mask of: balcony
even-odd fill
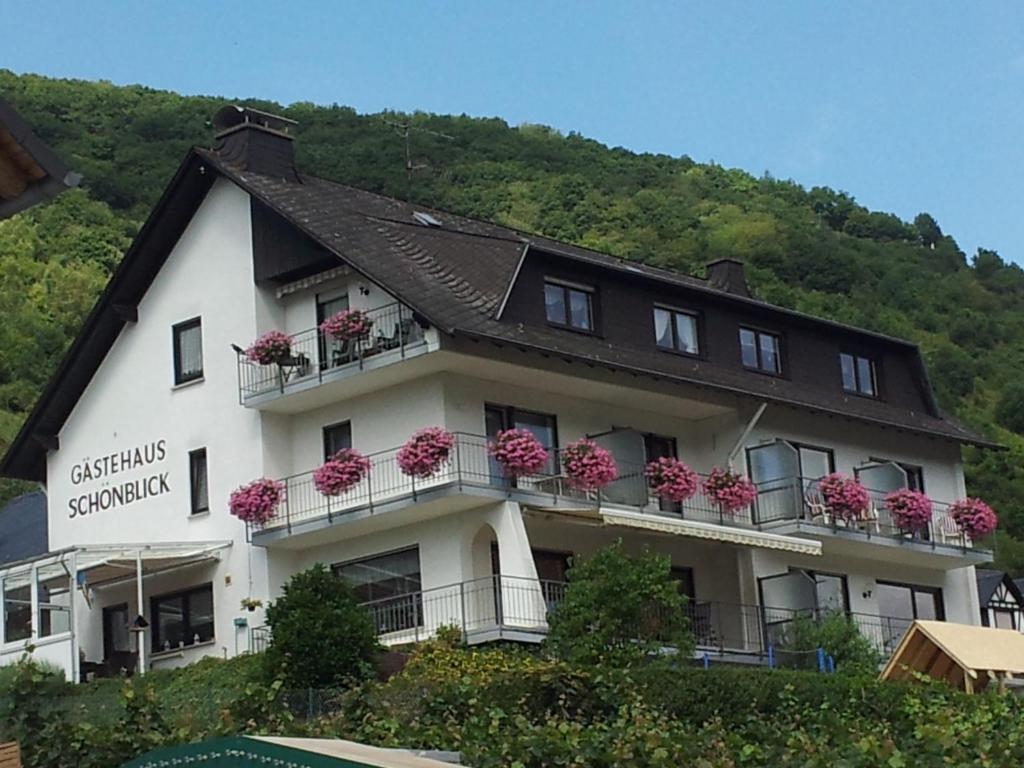
[[[562,601],[567,585],[559,581],[495,575],[446,586],[390,597],[365,603],[381,640],[385,645],[400,645],[429,639],[442,627],[457,627],[470,644],[504,640],[539,642],[548,631],[548,616]],[[813,667],[817,662],[817,649],[798,647],[793,627],[797,621],[820,621],[826,613],[732,603],[692,600],[685,607],[699,656],[706,654],[752,663],[776,663],[787,666]],[[909,620],[866,614],[847,613],[882,655],[890,654],[909,624]]]
[[[871,500],[870,506],[861,519],[850,521],[839,520],[829,512],[816,489],[817,479],[793,477],[761,483],[753,516],[762,530],[776,531],[782,534],[808,536],[830,543],[832,551],[886,559],[898,558],[903,562],[919,561],[950,568],[992,561],[992,552],[976,546],[959,528],[950,514],[951,504],[932,500],[933,518],[925,528],[914,532],[906,531],[896,524],[883,502],[888,491],[868,489]],[[865,544],[878,545],[867,549]]]
[[[289,396],[348,378],[363,371],[377,370],[430,351],[425,327],[415,320],[412,309],[396,302],[365,312],[372,324],[370,332],[364,337],[347,341],[338,341],[314,328],[293,334],[291,355],[278,364],[263,365],[248,359],[243,350],[237,347],[240,404],[251,407],[263,407]]]
[[[370,455],[371,468],[365,479],[341,496],[325,496],[316,489],[311,471],[284,478],[285,498],[271,519],[251,532],[253,542],[264,546],[279,542],[292,547],[301,546],[303,539],[328,529],[363,521],[364,527],[348,529],[361,533],[370,525],[389,527],[404,524],[406,518],[395,513],[415,507],[414,520],[426,519],[433,509],[441,514],[508,499],[544,511],[557,511],[596,518],[610,524],[757,545],[760,537],[764,546],[816,553],[820,545],[807,539],[789,538],[771,533],[761,533],[751,508],[734,514],[726,513],[701,491],[681,504],[668,503],[651,494],[642,466],[619,462],[619,479],[598,491],[576,490],[554,464],[549,472],[509,481],[487,452],[488,437],[458,432],[449,461],[430,479],[417,479],[404,474],[397,463],[398,447]]]

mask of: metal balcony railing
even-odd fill
[[[965,548],[971,547],[973,543],[959,528],[950,514],[951,504],[932,500],[933,516],[928,525],[918,531],[909,531],[898,526],[883,502],[888,492],[868,489],[871,500],[870,507],[860,519],[849,521],[840,520],[829,511],[817,489],[818,478],[802,478],[792,477],[761,483],[755,508],[755,519],[760,525],[789,521],[801,521],[837,531],[856,531],[871,536],[879,536],[894,539]]]
[[[548,618],[563,600],[567,586],[565,582],[503,575],[493,575],[459,583],[375,600],[363,604],[372,616],[377,633],[389,644],[416,642],[432,637],[443,627],[458,629],[466,639],[489,639],[513,632],[544,635],[548,628]],[[689,600],[684,607],[697,649],[724,655],[737,654],[765,658],[771,654],[783,664],[813,666],[817,649],[801,647],[802,639],[795,631],[798,622],[817,623],[834,614],[823,610],[800,610],[715,601]],[[892,652],[911,620],[859,613],[844,614],[884,656]]]
[[[394,302],[365,312],[372,324],[370,330],[365,337],[346,341],[339,341],[314,328],[292,334],[291,355],[280,363],[263,365],[248,359],[243,350],[237,349],[240,400],[243,404],[253,398],[276,393],[281,394],[301,383],[320,382],[332,377],[342,375],[343,371],[360,370],[373,360],[383,360],[386,356],[404,358],[410,349],[425,343],[424,328],[414,320],[413,311],[402,303]]]
[[[703,491],[703,474],[698,492],[680,504],[653,496],[642,465],[618,462],[619,478],[598,491],[577,489],[566,475],[558,471],[559,463],[556,450],[546,472],[510,480],[504,476],[499,465],[488,455],[488,437],[457,432],[449,460],[429,479],[417,479],[404,474],[397,463],[398,447],[369,455],[371,470],[361,482],[340,496],[326,496],[316,489],[312,471],[284,478],[285,489],[284,500],[262,530],[285,528],[324,517],[330,522],[357,511],[410,502],[445,491],[507,497],[538,506],[575,506],[589,509],[610,508],[742,528],[770,529],[788,521],[798,521],[836,531],[854,531],[904,542],[924,542],[934,546],[970,547],[972,542],[960,532],[948,512],[949,504],[933,502],[935,517],[924,530],[913,532],[900,530],[883,505],[884,493],[871,491],[872,505],[864,519],[850,522],[836,520],[814,494],[815,481],[802,478],[787,478],[758,484],[755,503],[735,512],[727,512]]]

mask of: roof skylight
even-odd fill
[[[413,214],[413,218],[420,224],[431,227],[442,227],[442,222],[432,215],[428,213],[419,211],[415,211]]]

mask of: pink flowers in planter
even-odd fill
[[[327,318],[320,324],[319,328],[322,333],[341,341],[363,338],[369,335],[373,322],[364,311],[357,309],[345,309]]]
[[[884,502],[896,525],[902,530],[912,532],[926,528],[932,518],[933,513],[931,500],[922,492],[903,488],[885,495]]]
[[[441,427],[435,426],[418,430],[397,452],[396,459],[401,471],[406,475],[417,478],[428,478],[436,474],[442,465],[449,460],[450,454],[455,445],[455,434]]]
[[[579,490],[597,490],[616,480],[618,476],[618,469],[612,454],[607,450],[588,438],[582,438],[568,444],[562,451],[562,464],[570,486]]]
[[[653,493],[660,498],[673,502],[680,503],[692,497],[697,491],[699,484],[698,475],[685,463],[675,457],[662,457],[647,464],[644,472]]]
[[[962,532],[973,539],[990,534],[995,530],[998,524],[998,517],[989,505],[977,498],[967,498],[954,503],[950,509],[950,515]]]
[[[758,494],[756,485],[744,476],[726,469],[715,467],[705,479],[703,485],[705,494],[726,513],[735,513],[753,503]]]
[[[365,478],[370,469],[371,463],[369,459],[354,449],[349,448],[338,451],[313,472],[313,482],[319,492],[328,496],[338,496],[350,490]]]
[[[291,354],[292,337],[279,330],[272,330],[263,334],[246,349],[245,354],[248,359],[262,365],[267,365],[279,363]]]
[[[506,476],[514,478],[539,473],[546,467],[549,457],[548,452],[533,433],[526,429],[514,428],[499,432],[494,440],[488,443],[487,449],[489,454],[498,462]]]
[[[866,488],[857,479],[838,473],[832,473],[825,476],[818,481],[818,487],[825,505],[835,518],[849,522],[863,519],[870,505],[870,496]]]
[[[260,478],[233,491],[229,498],[229,507],[230,513],[247,523],[258,524],[263,524],[272,519],[277,508],[284,497],[285,486],[282,482],[265,478]]]

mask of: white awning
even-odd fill
[[[689,520],[625,512],[602,510],[601,515],[604,523],[608,525],[641,529],[663,533],[720,541],[740,545],[764,548],[817,556],[822,555],[822,545],[819,541],[743,528]]]

